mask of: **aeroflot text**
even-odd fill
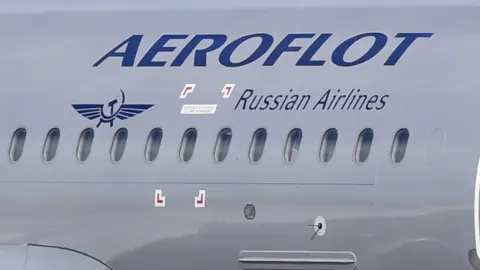
[[[135,65],[137,57],[140,57],[136,67],[162,67],[166,66],[177,67],[182,66],[189,56],[193,54],[193,67],[207,67],[207,56],[213,57],[215,51],[218,55],[218,62],[225,67],[240,67],[253,63],[265,55],[269,55],[263,61],[263,66],[273,66],[283,54],[296,54],[296,66],[322,66],[328,61],[315,55],[332,36],[332,33],[323,33],[319,35],[312,33],[292,33],[282,37],[277,45],[276,37],[266,33],[256,33],[239,37],[230,38],[224,34],[196,34],[186,42],[190,35],[186,34],[170,34],[162,35],[146,52],[143,56],[137,54],[144,35],[133,35],[120,43],[95,62],[93,66],[97,67],[107,60],[121,59],[121,67],[131,67]],[[370,60],[386,47],[388,42],[394,43],[388,53],[381,55],[386,58],[382,61],[384,66],[395,66],[410,47],[418,40],[432,37],[433,33],[398,33],[389,39],[387,34],[375,32],[357,34],[345,40],[335,47],[330,54],[332,63],[337,66],[344,67],[350,67],[362,64]],[[368,46],[364,49],[350,48],[363,40],[368,40]],[[291,45],[301,40],[309,39],[309,46]],[[173,59],[169,64],[165,59]],[[297,53],[302,49],[304,53]]]

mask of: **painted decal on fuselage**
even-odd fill
[[[107,104],[89,103],[83,104],[73,104],[71,105],[77,113],[86,118],[90,120],[94,120],[99,119],[96,126],[97,128],[103,123],[108,123],[111,128],[114,124],[114,120],[125,120],[134,117],[139,114],[151,108],[155,104],[126,104],[125,99],[125,95],[124,90],[120,89],[122,97],[120,103],[118,99],[114,99]],[[104,111],[105,105],[108,105],[109,112],[105,113]],[[119,104],[121,105],[116,109],[114,109],[115,105]]]
[[[270,89],[265,89],[257,90],[250,88],[246,88],[243,92],[239,93],[233,107],[234,111],[303,111],[307,110],[318,111],[332,111],[336,110],[347,111],[378,111],[382,110],[386,107],[391,95],[389,93],[366,91],[358,88],[350,89],[330,89],[314,91],[298,91],[291,89],[282,93],[269,93]],[[183,104],[180,114],[215,114],[218,106],[222,107],[225,106],[225,94],[229,97],[236,84],[225,84],[223,88],[216,98],[212,97],[211,103],[203,104]],[[191,86],[195,84],[187,84],[182,89],[182,93]],[[204,87],[200,86],[201,90]]]
[[[389,94],[381,93],[374,93],[370,94],[364,92],[360,89],[351,89],[347,90],[337,89],[329,89],[318,94],[310,94],[296,93],[292,88],[284,94],[272,94],[258,93],[253,89],[246,89],[238,99],[234,108],[236,110],[265,111],[283,111],[315,110],[328,111],[332,110],[353,111],[365,110],[368,111],[376,111],[384,109],[390,96]]]
[[[385,57],[382,61],[384,66],[396,66],[408,49],[413,48],[413,44],[432,37],[433,33],[424,32],[416,33],[398,33],[391,35],[379,32],[369,32],[355,35],[343,41],[334,47],[333,51],[321,53],[330,55],[330,59],[320,59],[315,56],[332,37],[334,33],[290,33],[279,38],[267,33],[255,33],[238,37],[227,36],[226,34],[195,34],[189,40],[190,34],[166,34],[159,37],[143,55],[139,54],[139,49],[143,39],[144,35],[132,35],[114,47],[95,62],[92,67],[97,67],[108,61],[116,59],[116,63],[121,63],[121,67],[178,67],[183,66],[189,56],[193,54],[193,67],[205,67],[212,64],[214,52],[219,56],[215,61],[222,66],[231,68],[244,66],[261,61],[261,66],[274,66],[283,54],[295,54],[297,60],[295,66],[313,67],[323,66],[329,63],[341,67],[353,67],[363,64],[376,57],[386,46],[390,42],[394,43],[389,52],[380,54]],[[372,44],[364,50],[354,50],[350,48],[363,40],[369,40]],[[245,48],[247,42],[254,42],[245,56],[239,57],[235,53],[239,47]],[[292,45],[295,41],[309,39],[309,46]],[[171,54],[175,54],[172,62],[167,62],[165,58],[171,58]]]

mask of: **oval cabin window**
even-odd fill
[[[25,128],[18,128],[14,133],[12,137],[9,152],[9,157],[12,162],[15,162],[19,160],[23,152],[25,142],[27,133],[26,132]]]
[[[223,162],[226,158],[229,150],[230,144],[232,137],[232,132],[230,128],[225,128],[219,132],[216,143],[214,153],[214,158],[216,162]]]
[[[184,134],[182,139],[182,143],[180,149],[180,160],[183,162],[187,162],[192,158],[196,142],[197,137],[197,133],[196,129],[192,128],[189,128]]]
[[[112,161],[117,162],[121,160],[124,154],[125,149],[126,147],[128,136],[128,132],[126,128],[121,128],[115,133],[111,149],[111,157]]]
[[[367,128],[362,131],[359,136],[356,149],[356,161],[360,163],[362,163],[366,161],[369,156],[374,135],[373,130],[369,128]]]
[[[290,132],[287,138],[286,145],[284,151],[284,157],[286,162],[289,163],[293,163],[297,158],[299,153],[301,141],[302,139],[302,133],[301,129],[296,128],[291,131]]]
[[[159,152],[163,135],[163,132],[161,128],[154,128],[150,133],[147,140],[147,144],[145,150],[145,157],[148,162],[151,162],[155,160]]]
[[[263,128],[259,128],[261,129],[256,130],[252,138],[252,139],[249,151],[249,158],[251,162],[258,162],[262,156],[266,142],[267,136],[267,131]]]
[[[326,163],[330,161],[333,156],[335,149],[338,137],[338,131],[334,128],[330,128],[332,129],[327,130],[324,135],[321,143],[320,154],[320,159],[321,161]]]
[[[400,129],[396,134],[393,142],[391,155],[393,162],[398,163],[400,163],[403,159],[405,157],[406,151],[407,146],[409,138],[409,133],[408,129]]]
[[[43,159],[48,162],[49,161],[53,160],[56,154],[58,146],[60,135],[60,130],[57,128],[52,128],[48,133],[44,144],[43,153]]]
[[[86,161],[90,154],[94,138],[94,130],[91,128],[87,128],[81,133],[77,147],[77,159],[82,162]]]

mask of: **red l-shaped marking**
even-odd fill
[[[183,94],[181,95],[184,96],[185,96],[188,91],[192,89],[192,87],[186,87],[184,90]]]
[[[204,196],[203,192],[201,195],[200,193],[200,198],[201,199],[197,200],[197,204],[203,204]]]
[[[157,197],[156,200],[157,198],[157,203],[162,204],[163,202],[163,198],[162,200],[160,194],[157,193]]]

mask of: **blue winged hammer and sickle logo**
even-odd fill
[[[121,104],[119,108],[114,112],[114,105],[118,103],[118,99],[114,99],[108,103],[108,107],[110,107],[109,115],[105,115],[103,111],[104,104],[72,104],[72,106],[79,114],[88,119],[92,120],[100,118],[98,124],[95,126],[98,127],[103,123],[109,123],[111,128],[113,125],[113,121],[116,119],[124,120],[135,116],[147,110],[154,105],[152,104],[125,104],[125,96],[124,92],[121,88],[122,97]]]

